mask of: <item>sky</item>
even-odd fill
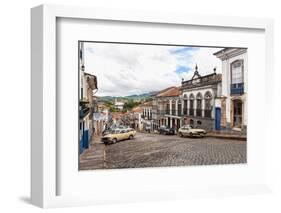
[[[197,64],[200,76],[212,73],[215,66],[217,70],[217,73],[221,73],[221,61],[212,54],[223,48],[210,48],[202,47],[180,46],[148,45],[102,43],[84,42],[85,62],[85,72],[93,74],[97,76],[98,86],[98,92],[94,95],[101,96],[121,96],[136,95],[161,90],[171,86],[180,86],[182,79],[187,80],[191,79],[194,73],[195,65]]]

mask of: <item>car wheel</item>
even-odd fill
[[[117,140],[115,137],[112,141],[113,145],[114,144],[118,141]]]
[[[133,135],[130,135],[129,138],[131,141],[133,139]]]
[[[182,137],[183,137],[183,135],[180,131],[179,136]]]
[[[193,133],[191,131],[189,134],[190,137],[193,137]]]

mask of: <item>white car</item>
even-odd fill
[[[206,135],[206,131],[202,129],[193,128],[189,125],[185,125],[180,128],[179,127],[178,133],[180,137],[188,136],[192,137],[196,136],[203,137]]]

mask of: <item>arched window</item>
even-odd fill
[[[196,96],[196,116],[201,117],[202,115],[202,94],[199,92]]]
[[[189,115],[193,116],[194,114],[194,95],[192,94],[190,94],[189,99],[189,105],[190,103],[189,108]]]
[[[187,97],[186,93],[183,97],[183,105],[184,103],[183,108],[183,114],[186,115],[187,115],[187,107],[188,109],[187,105],[188,107],[187,103],[188,99],[187,101]]]
[[[170,114],[170,104],[168,99],[166,102],[165,100],[166,106],[166,111],[165,109],[166,113],[166,114]]]
[[[210,118],[211,118],[212,106],[211,104],[212,96],[211,92],[207,91],[204,96],[205,103],[205,107],[204,116]]]
[[[180,116],[182,115],[182,101],[180,100],[178,100],[178,103],[177,110],[178,108],[177,115]]]
[[[176,115],[176,101],[174,100],[172,100],[172,115]]]
[[[243,65],[244,61],[242,60],[237,60],[233,62],[232,62],[230,66],[231,70],[231,94],[243,94],[244,90],[243,91],[244,86],[243,71]]]

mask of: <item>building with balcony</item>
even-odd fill
[[[93,120],[94,104],[93,93],[98,90],[97,89],[97,80],[96,76],[85,72],[84,53],[84,43],[80,41],[79,46],[79,152],[82,153],[83,151],[89,147],[89,142],[91,139],[93,132]]]
[[[131,127],[138,131],[142,131],[143,130],[143,126],[144,122],[143,123],[144,118],[143,113],[144,115],[144,110],[142,106],[141,105],[139,106],[134,107],[131,111],[133,123],[133,125],[131,125]]]
[[[158,128],[163,125],[176,128],[178,129],[182,124],[182,102],[180,99],[181,92],[180,87],[169,87],[159,92],[155,95],[153,96],[152,107],[152,126],[153,130]]]
[[[141,118],[142,116],[143,129],[148,129],[149,127],[151,131],[153,127],[151,126],[152,124],[152,101],[148,101],[140,105],[141,109],[142,107],[142,114]]]
[[[202,128],[210,131],[216,128],[216,123],[219,119],[220,122],[220,109],[217,108],[215,104],[217,99],[221,97],[221,83],[222,75],[216,73],[216,69],[210,74],[202,76],[200,75],[198,70],[198,66],[196,65],[193,77],[190,80],[182,81],[181,90],[181,95],[178,103],[181,103],[181,112],[182,120],[183,124],[189,124],[194,127]]]
[[[221,128],[229,130],[243,131],[241,132],[246,133],[247,127],[247,90],[248,86],[247,71],[248,73],[247,64],[247,48],[225,48],[213,54],[217,57],[222,61],[222,98],[220,103],[221,111]]]

